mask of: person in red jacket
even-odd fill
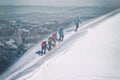
[[[42,48],[41,52],[42,54],[46,54],[46,41],[43,41],[41,44],[41,50]]]

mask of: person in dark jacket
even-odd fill
[[[79,26],[79,23],[81,23],[81,21],[79,17],[78,16],[74,19],[74,23],[76,24],[76,30],[74,31],[77,31]]]
[[[51,49],[52,45],[52,38],[50,36],[48,39],[48,47],[49,45],[48,50],[51,50],[52,48]]]

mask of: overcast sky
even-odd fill
[[[119,6],[120,4],[120,0],[0,0],[0,5],[33,5],[48,6]]]

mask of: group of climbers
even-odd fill
[[[56,42],[60,42],[64,40],[64,28],[62,28],[58,31],[60,32],[56,32],[51,35],[48,39],[47,41],[43,41],[41,44],[41,55],[46,54],[46,50],[50,51],[52,48],[56,47]],[[77,16],[74,21],[75,25],[76,23],[76,27],[75,31],[77,31],[79,26],[79,22],[80,24],[81,22],[78,16]]]
[[[56,32],[51,35],[48,39],[47,41],[43,41],[41,44],[41,52],[42,56],[44,54],[46,54],[46,50],[50,51],[52,48],[56,47],[56,42],[60,42],[64,40],[64,28],[62,28],[58,31],[60,32]]]

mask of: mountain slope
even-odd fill
[[[86,69],[86,73],[88,71],[89,74],[91,68],[92,71],[94,65],[92,65],[90,64],[93,64],[98,65],[103,64],[101,60],[102,59],[106,61],[104,64],[105,64],[109,61],[108,60],[107,58],[103,58],[101,57],[108,56],[107,54],[108,52],[113,52],[110,56],[114,53],[115,50],[112,50],[110,46],[110,51],[109,50],[109,46],[111,45],[108,45],[110,41],[108,40],[112,40],[114,39],[117,44],[114,45],[117,45],[118,43],[119,39],[118,37],[119,35],[119,21],[120,21],[118,17],[120,17],[119,12],[119,10],[117,10],[113,12],[103,16],[93,21],[88,23],[89,24],[83,25],[80,29],[80,31],[76,32],[72,31],[74,27],[73,27],[70,29],[66,30],[65,42],[59,43],[59,45],[45,56],[43,56],[41,57],[35,54],[36,51],[40,50],[40,42],[30,49],[18,62],[11,67],[1,76],[0,77],[1,80],[15,80],[19,78],[19,80],[29,79],[33,80],[37,80],[35,78],[42,80],[61,80],[61,78],[66,80],[67,79],[73,74],[67,75],[68,73],[73,72],[75,73],[75,77],[77,77],[76,75],[79,73],[82,75],[83,74],[79,72],[82,72],[84,73],[84,69]],[[98,58],[98,61],[94,62],[95,59]],[[97,68],[98,67],[95,67],[97,72],[99,72]],[[116,51],[118,51],[119,53],[119,51],[115,46]],[[60,76],[56,76],[56,74],[62,75]],[[77,61],[81,61],[80,62],[78,65]],[[67,70],[66,73],[63,72],[65,71],[63,70]],[[26,76],[27,73],[31,73],[27,75],[27,79]],[[49,75],[46,77],[45,73]],[[53,67],[50,66],[50,68],[48,65],[52,65]],[[109,67],[105,65],[103,65],[103,67],[104,69],[104,66]],[[99,51],[99,55],[94,53],[98,53]],[[92,66],[89,67],[88,63],[89,64]],[[116,41],[116,39],[117,37],[118,41]],[[68,72],[70,71],[68,70],[74,70],[72,71]],[[63,73],[65,74],[63,75],[60,73]],[[37,76],[36,78],[36,75],[39,75],[39,77]],[[79,67],[74,67],[76,66],[74,65],[78,66]],[[79,71],[78,68],[79,68],[81,70]],[[39,68],[40,66],[40,70],[39,72]],[[78,80],[81,78],[78,76],[79,77]],[[115,35],[116,37],[116,38],[114,38]],[[36,74],[33,76],[31,75]],[[115,25],[116,27],[116,28],[114,27]],[[65,56],[66,54],[67,56],[67,57]],[[61,59],[60,57],[58,56],[61,56]],[[98,62],[98,64],[95,63]],[[106,55],[103,54],[105,53]],[[48,71],[51,70],[53,71]],[[38,71],[37,73],[35,72]],[[55,58],[55,62],[54,60]],[[79,65],[80,63],[80,67]]]
[[[115,14],[102,22],[94,26],[97,26],[93,28],[86,29],[88,32],[88,34],[81,38],[82,37],[77,38],[75,42],[73,42],[73,44],[64,50],[58,53],[60,54],[50,59],[43,64],[42,65],[41,67],[36,69],[35,71],[24,76],[18,79],[19,80],[24,80],[22,79],[29,80],[70,80],[95,80],[119,80],[120,78],[120,53],[120,36],[120,26],[119,28],[120,22],[119,24],[120,20],[120,13],[116,14]]]

